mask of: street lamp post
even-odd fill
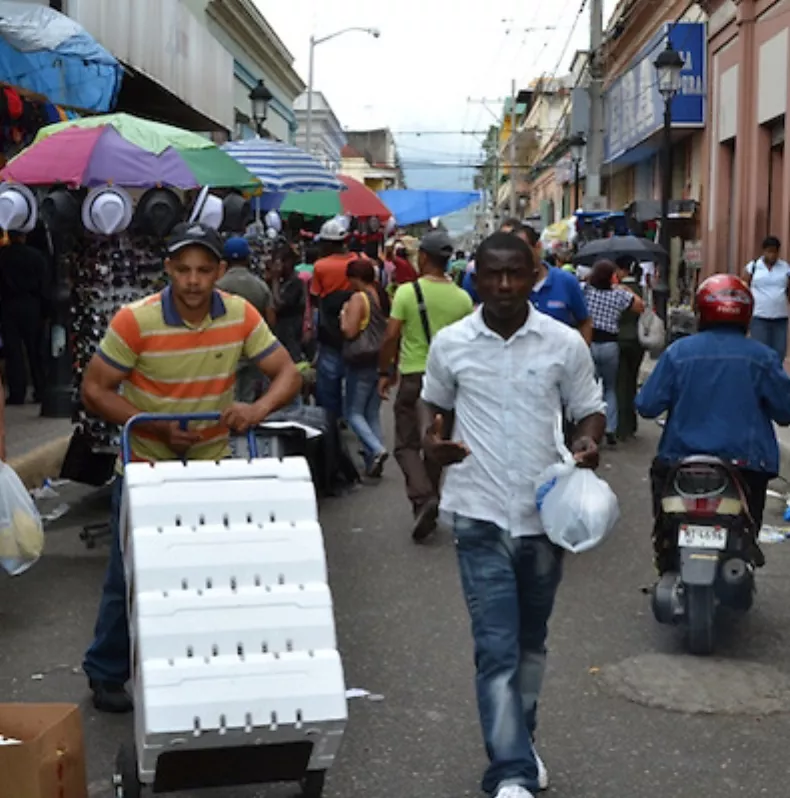
[[[258,137],[263,138],[266,133],[264,125],[268,116],[268,111],[269,103],[274,98],[272,94],[261,78],[249,94],[252,110],[252,116]]]
[[[665,48],[658,56],[654,64],[657,73],[659,90],[664,100],[663,141],[661,154],[662,168],[661,213],[659,243],[668,255],[670,249],[669,220],[669,206],[672,188],[672,102],[680,88],[681,73],[684,67],[683,57],[672,46],[668,38]],[[668,301],[670,290],[668,279],[669,257],[665,262],[658,267],[658,279],[653,289],[657,314],[666,322]]]
[[[306,123],[305,150],[311,155],[312,137],[313,96],[314,76],[314,53],[316,46],[349,32],[357,31],[366,33],[378,39],[382,32],[377,28],[352,26],[322,37],[317,38],[312,34],[310,38],[307,98]]]
[[[584,157],[586,146],[586,137],[581,133],[576,133],[569,141],[571,152],[572,161],[574,165],[574,216],[581,207],[580,192],[580,166]]]

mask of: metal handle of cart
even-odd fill
[[[131,460],[132,452],[130,438],[132,429],[140,424],[156,422],[178,422],[181,428],[186,430],[190,422],[203,421],[219,421],[221,417],[220,412],[207,412],[203,413],[167,414],[146,413],[137,415],[128,420],[123,428],[121,440],[121,451],[123,464],[127,465]],[[250,427],[246,432],[250,458],[256,458],[258,454],[256,427]]]

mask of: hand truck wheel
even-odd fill
[[[308,771],[300,783],[303,798],[321,798],[323,792],[326,772],[323,770],[318,771]]]
[[[114,794],[115,798],[141,798],[142,792],[142,785],[139,779],[137,765],[136,746],[122,745],[117,754],[113,779]]]

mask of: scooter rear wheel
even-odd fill
[[[716,604],[713,586],[695,586],[686,586],[685,591],[688,646],[690,653],[699,656],[708,656],[712,654],[714,649],[715,633],[714,625]]]

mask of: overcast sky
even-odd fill
[[[429,180],[433,188],[455,188],[471,182],[472,170],[458,164],[476,163],[481,136],[461,135],[460,130],[484,130],[494,118],[482,105],[467,103],[467,98],[491,98],[490,107],[498,114],[514,77],[521,87],[542,73],[566,72],[576,49],[585,49],[589,38],[589,9],[585,9],[570,36],[581,0],[554,0],[545,3],[520,0],[409,0],[375,3],[365,0],[287,0],[256,0],[261,11],[296,58],[295,69],[307,80],[310,33],[320,37],[351,25],[377,27],[382,31],[379,40],[362,33],[349,33],[316,47],[315,90],[324,92],[344,128],[357,129],[388,126],[395,132],[402,159],[409,168],[410,186]],[[453,131],[452,136],[410,135],[414,131]],[[616,3],[610,0],[603,5],[607,19]],[[455,164],[451,167],[435,167],[436,162]]]

